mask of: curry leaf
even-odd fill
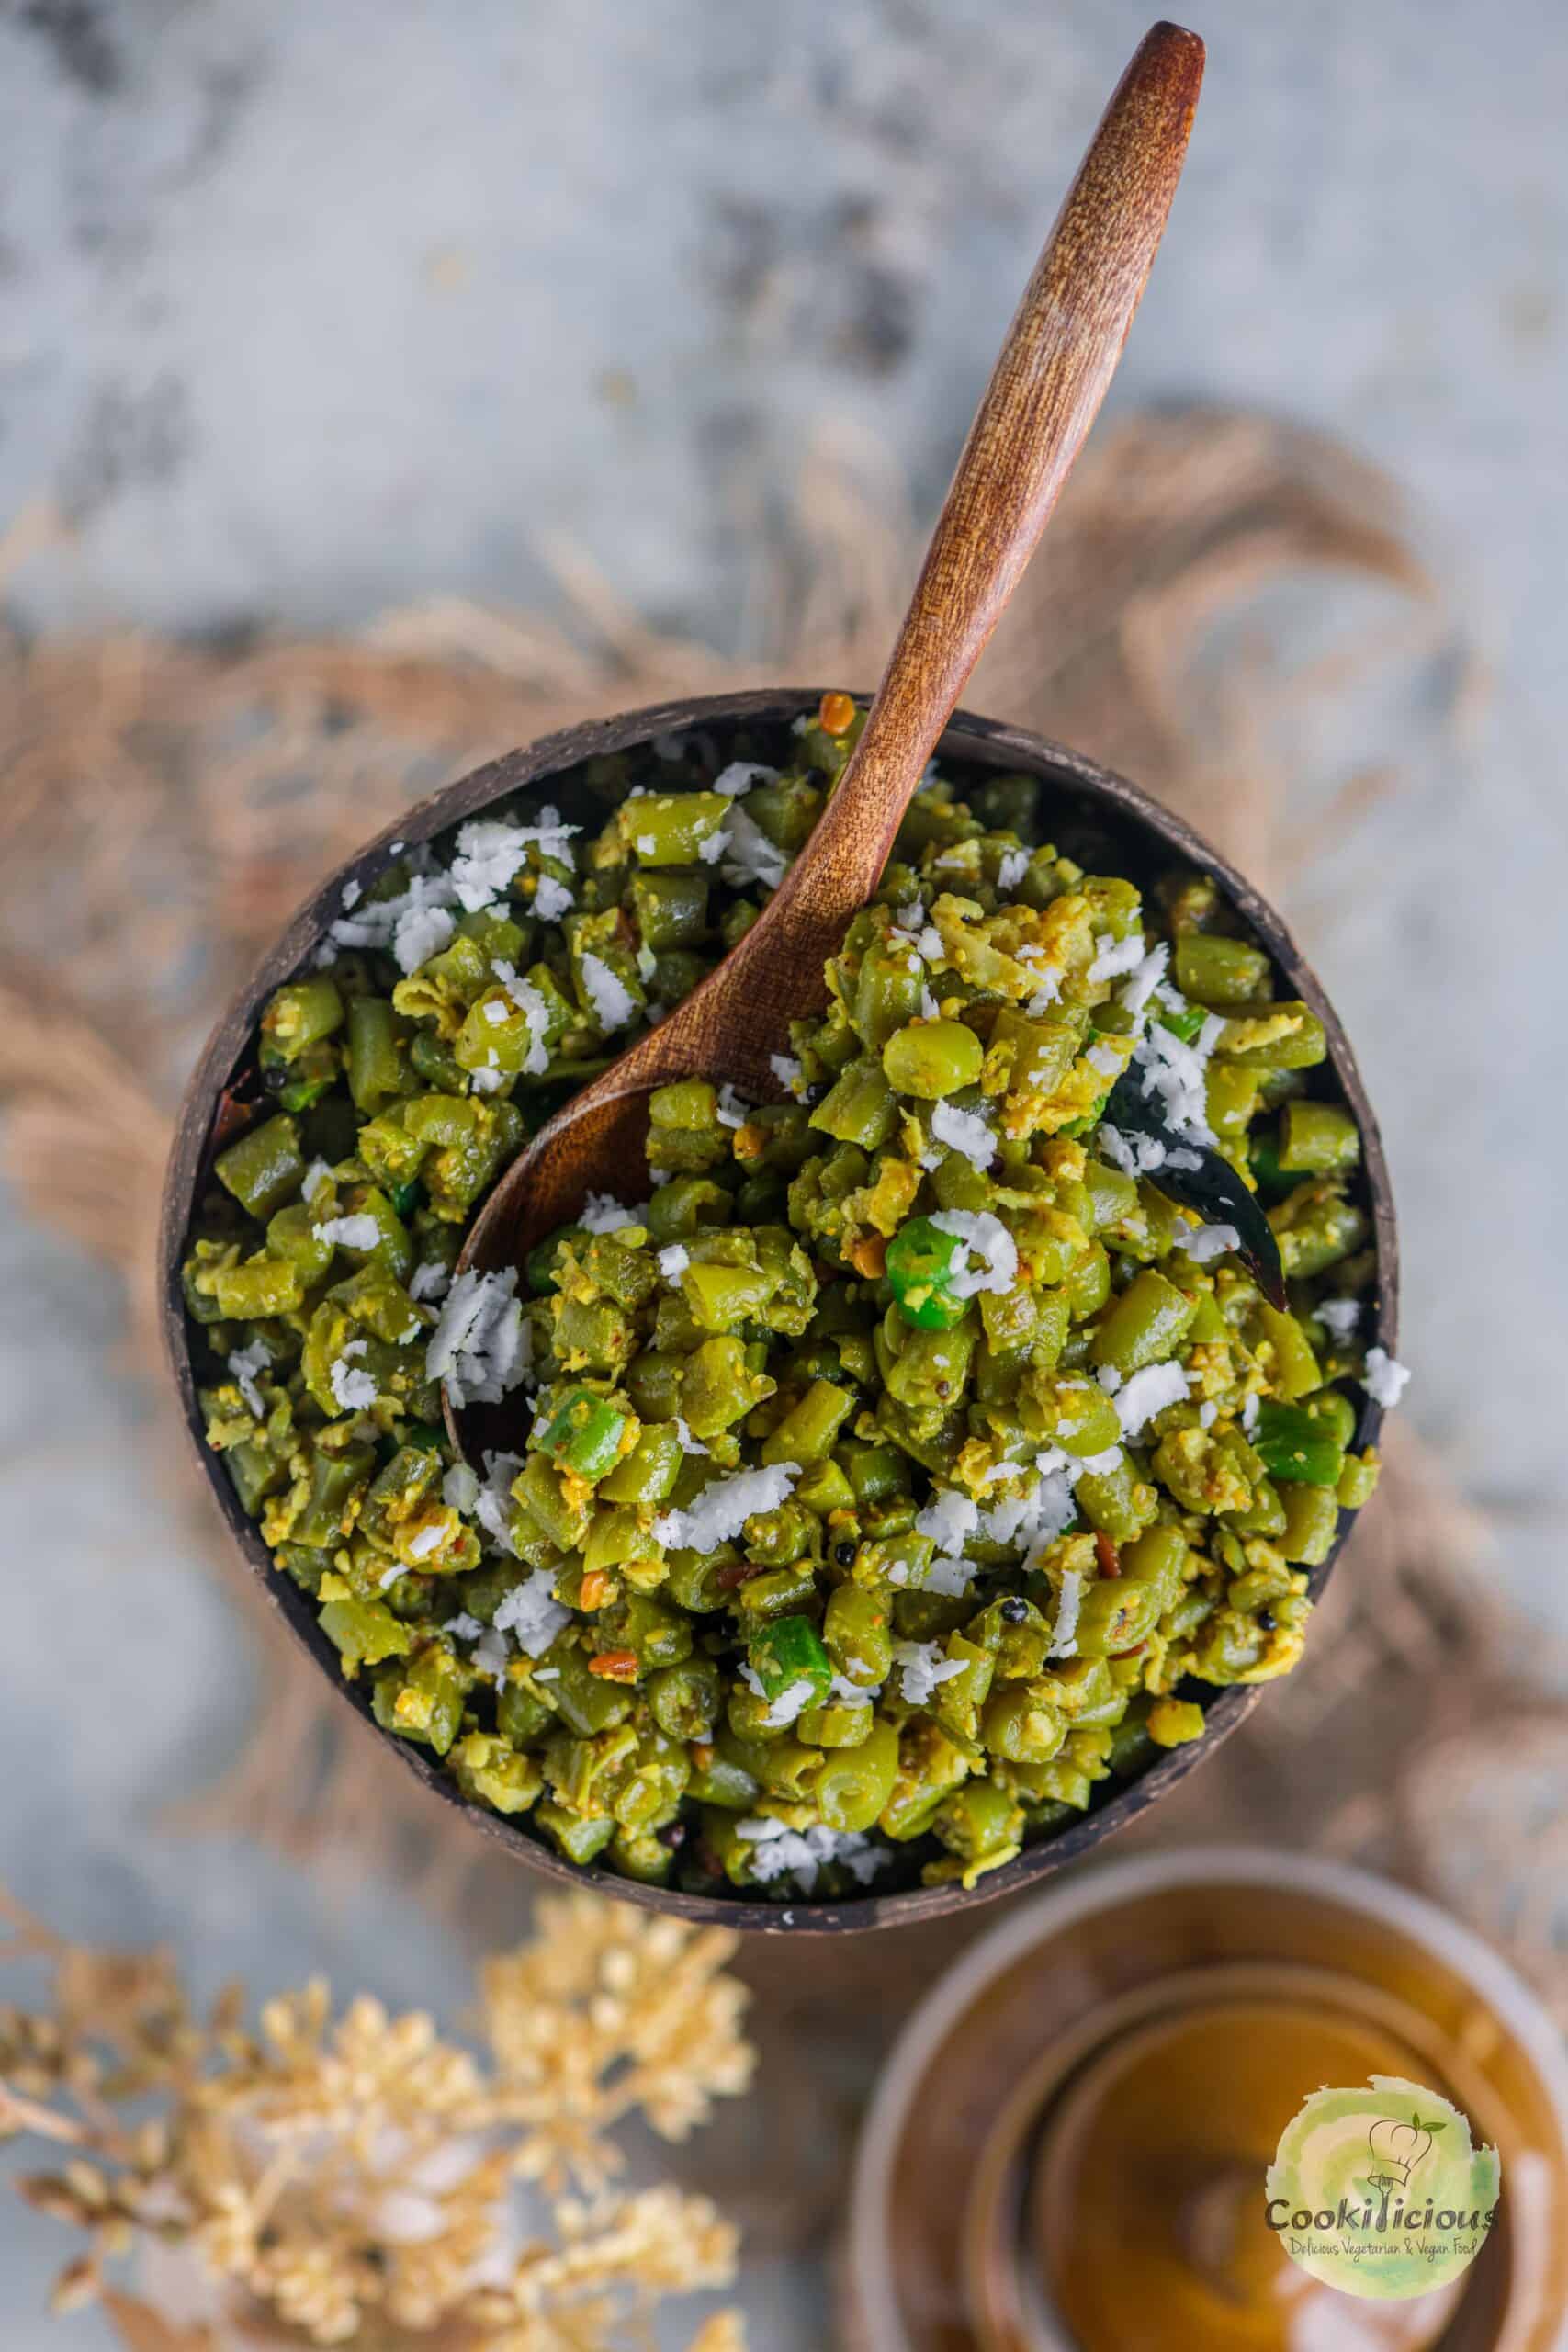
[[[1230,1224],[1238,1233],[1238,1254],[1272,1305],[1282,1310],[1286,1303],[1284,1274],[1276,1237],[1259,1203],[1233,1165],[1210,1145],[1194,1142],[1171,1124],[1162,1097],[1142,1086],[1131,1069],[1117,1080],[1103,1109],[1104,1121],[1120,1130],[1156,1140],[1179,1158],[1148,1172],[1147,1180],[1177,1204],[1193,1209],[1207,1222]],[[1181,1164],[1194,1159],[1197,1167]]]

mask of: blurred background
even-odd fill
[[[34,740],[15,716],[53,646],[113,639],[121,682],[139,631],[227,649],[318,632],[482,650],[479,606],[601,627],[620,650],[558,693],[607,703],[652,630],[709,650],[714,681],[787,643],[825,481],[897,546],[933,512],[999,335],[1097,113],[1148,17],[1124,0],[777,0],[771,7],[471,0],[458,12],[384,0],[0,0],[0,563],[10,757]],[[1186,179],[1097,445],[1157,410],[1206,402],[1254,421],[1289,478],[1328,464],[1342,525],[1376,521],[1408,558],[1295,570],[1279,517],[1244,527],[1235,595],[1193,653],[1189,727],[1227,726],[1222,784],[1249,744],[1289,801],[1270,877],[1347,1020],[1384,1125],[1404,1224],[1408,1422],[1490,1533],[1484,1590],[1548,1647],[1568,1630],[1560,1334],[1568,1314],[1559,1175],[1568,1139],[1558,975],[1564,870],[1562,551],[1568,541],[1568,38],[1554,0],[1318,0],[1290,9],[1204,0],[1210,67]],[[6,1880],[70,1935],[175,1947],[200,1987],[241,1972],[263,1990],[313,1972],[454,2014],[469,1981],[463,1920],[397,1879],[169,1813],[232,1761],[265,1677],[214,1544],[169,1482],[157,1433],[163,1402],[116,1272],[13,1194],[0,1221],[0,1511],[14,1591],[0,1660]],[[43,2316],[57,2233],[0,2202],[0,2308],[17,2352],[111,2341],[99,2318]],[[828,2284],[821,2263],[787,2246],[755,2261],[744,2293],[760,2352],[820,2343]],[[6,942],[43,988],[83,945],[75,860],[60,854]],[[219,1008],[218,965],[186,944],[158,1091]],[[1016,690],[1032,649],[1013,641],[1005,676]],[[1267,675],[1239,719],[1231,684]]]

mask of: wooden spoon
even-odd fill
[[[1203,68],[1204,44],[1195,34],[1162,21],[1145,36],[1110,101],[1018,309],[961,456],[907,614],[854,752],[813,834],[756,923],[697,989],[542,1127],[500,1181],[471,1227],[457,1269],[517,1266],[538,1239],[574,1217],[589,1191],[636,1192],[640,1185],[649,1090],[693,1075],[728,1080],[753,1097],[779,1095],[769,1057],[787,1046],[789,1023],[820,1009],[824,967],[852,918],[874,894],[908,805],[972,671],[1021,575],[1103,400],[1155,257],[1184,160]]]

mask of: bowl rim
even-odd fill
[[[1302,1851],[1277,1851],[1252,1844],[1192,1844],[1153,1854],[1117,1857],[1071,1883],[1046,1889],[980,1936],[946,1968],[909,2012],[884,2064],[860,2129],[850,2183],[845,2258],[848,2290],[872,2341],[886,2352],[907,2352],[908,2340],[887,2258],[886,2220],[894,2170],[912,2098],[946,2035],[993,1979],[1024,1955],[1094,1915],[1175,1888],[1254,1886],[1261,1893],[1303,1893],[1383,1923],[1449,1968],[1494,2008],[1537,2074],[1568,2150],[1568,2050],[1540,1997],[1510,1963],[1471,1926],[1422,1893],[1354,1864]],[[1557,2352],[1568,2352],[1568,2317],[1563,2317]]]
[[[957,1883],[819,1903],[802,1897],[788,1905],[694,1894],[624,1878],[595,1864],[574,1864],[508,1817],[470,1804],[432,1757],[376,1725],[363,1684],[346,1682],[304,1592],[280,1574],[205,1439],[179,1274],[187,1235],[220,1137],[214,1132],[230,1088],[243,1069],[263,1001],[309,962],[350,882],[372,882],[394,847],[417,846],[503,798],[537,786],[587,760],[712,724],[784,723],[817,707],[826,688],[781,686],[672,700],[613,714],[551,733],[467,773],[410,807],[318,883],[234,991],[214,1024],[186,1084],[176,1120],[161,1203],[157,1294],[159,1322],[184,1420],[223,1521],[269,1602],[340,1697],[419,1781],[525,1864],[564,1886],[592,1889],[657,1912],[744,1932],[812,1934],[863,1932],[923,1922],[976,1907],[1048,1879],[1158,1803],[1250,1714],[1269,1685],[1231,1685],[1205,1708],[1205,1736],[1171,1751],[1067,1826],[964,1889]],[[1398,1247],[1393,1199],[1381,1135],[1348,1037],[1331,1002],[1280,914],[1224,855],[1139,786],[1078,752],[1027,729],[957,709],[940,741],[936,756],[1006,771],[1021,769],[1079,792],[1213,876],[1325,1028],[1331,1064],[1359,1125],[1377,1264],[1377,1340],[1393,1355],[1397,1351]],[[1311,1595],[1320,1597],[1354,1521],[1345,1511],[1328,1559],[1312,1574]],[[1383,1415],[1368,1398],[1357,1433],[1360,1444],[1375,1443]]]

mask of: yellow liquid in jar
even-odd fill
[[[1464,2293],[1464,2283],[1402,2303],[1377,2303],[1325,2288],[1292,2263],[1265,2217],[1265,2173],[1285,2128],[1314,2088],[1360,2085],[1375,2073],[1429,2079],[1430,2067],[1382,2025],[1325,2004],[1262,1999],[1202,2002],[1132,2031],[1090,2061],[1055,2106],[1040,2142],[1025,2222],[1055,2331],[1078,2352],[1424,2352],[1438,2342]]]

